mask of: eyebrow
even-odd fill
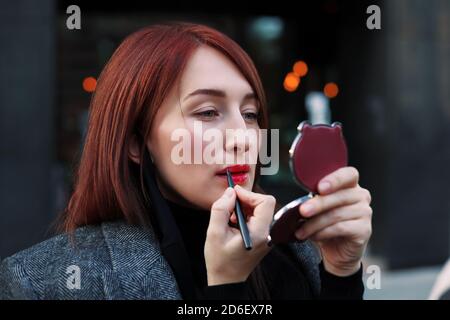
[[[197,89],[186,96],[183,100],[184,101],[193,96],[200,95],[208,95],[216,97],[224,98],[226,97],[226,93],[222,90],[214,89]],[[253,92],[249,92],[251,93],[248,93],[244,96],[243,101],[244,101],[255,99],[256,101],[256,96]]]

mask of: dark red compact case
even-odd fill
[[[322,178],[342,167],[348,166],[348,155],[347,148],[342,131],[342,125],[336,122],[331,125],[321,124],[311,125],[308,121],[304,121],[297,127],[298,133],[289,151],[290,157],[290,167],[296,181],[308,194],[289,203],[275,213],[273,222],[271,226],[269,240],[274,244],[298,241],[295,236],[295,232],[306,220],[300,215],[299,208],[301,205],[318,193],[318,184]]]

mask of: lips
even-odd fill
[[[220,174],[226,175],[226,174],[227,168],[229,172],[233,174],[236,173],[248,173],[250,170],[250,166],[248,165],[234,165],[221,169],[223,170],[218,171],[217,174],[222,175]]]
[[[227,178],[226,174],[227,168],[231,175],[234,183],[237,184],[244,184],[247,180],[249,176],[250,166],[248,165],[234,165],[222,169],[217,172],[216,175],[220,177],[225,179]]]

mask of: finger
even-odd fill
[[[252,208],[254,208],[263,202],[264,202],[266,195],[260,193],[256,193],[248,190],[238,185],[237,185],[233,188],[236,192],[237,196],[241,202],[241,204],[246,205]]]
[[[227,226],[230,218],[231,212],[233,213],[236,196],[235,191],[229,187],[225,191],[220,198],[216,200],[213,204],[211,208],[210,220],[208,228],[208,233],[216,233],[225,232]]]
[[[370,221],[360,219],[356,220],[352,220],[342,221],[338,223],[321,230],[310,237],[311,240],[319,242],[328,240],[339,237],[343,237],[352,238],[356,240],[354,241],[359,241],[361,245],[365,244],[371,236],[372,230]]]
[[[230,222],[234,224],[237,224],[237,218],[234,212],[233,212],[231,216],[230,217]]]
[[[338,207],[330,210],[307,220],[296,232],[296,236],[299,240],[303,240],[318,232],[319,231],[342,221],[350,220],[354,220],[368,216],[368,217],[372,214],[372,210],[368,205],[364,205],[359,203],[348,206]]]
[[[345,167],[337,170],[333,172],[325,177],[319,182],[318,188],[320,194],[328,194],[341,189],[354,187],[358,184],[359,178],[359,173],[357,169],[353,167]]]
[[[368,205],[369,204],[370,205],[372,200],[372,196],[369,190],[359,187],[360,188],[361,188],[363,193],[365,193],[365,197]]]
[[[250,202],[252,205],[256,205],[251,216],[250,217],[247,224],[255,249],[266,248],[267,247],[267,238],[269,235],[270,226],[273,220],[273,216],[274,214],[276,201],[274,197],[270,195],[266,195],[252,192],[236,186],[235,188],[237,196],[244,201]]]
[[[300,214],[304,217],[308,218],[337,207],[348,205],[363,201],[367,198],[367,190],[360,188],[351,188],[347,189],[339,190],[333,193],[326,195],[319,195],[307,201],[299,207]]]
[[[242,203],[254,208],[253,212],[253,216],[259,221],[261,221],[264,225],[272,222],[273,216],[276,200],[272,195],[268,195],[257,193],[250,191],[243,188],[236,184],[235,189],[237,196]]]

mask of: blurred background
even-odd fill
[[[66,205],[72,190],[72,179],[82,147],[90,99],[100,72],[118,45],[126,36],[144,26],[168,20],[180,20],[207,24],[229,35],[247,51],[257,66],[268,96],[272,128],[280,129],[280,172],[275,176],[264,176],[261,184],[283,204],[305,193],[293,182],[288,164],[288,149],[296,134],[296,127],[302,120],[342,122],[349,149],[350,165],[357,167],[361,176],[360,184],[371,191],[374,230],[366,262],[380,266],[382,273],[381,289],[365,291],[368,299],[426,298],[437,272],[450,255],[450,43],[450,0],[337,1],[333,0],[299,1],[295,3],[221,3],[170,2],[134,3],[130,1],[96,5],[91,2],[44,0],[17,0],[9,2],[2,1],[0,7],[0,259],[52,236],[52,224]],[[77,4],[81,10],[81,30],[69,30],[66,25],[68,5]],[[371,30],[366,27],[368,5],[377,4],[381,10],[381,30]]]

